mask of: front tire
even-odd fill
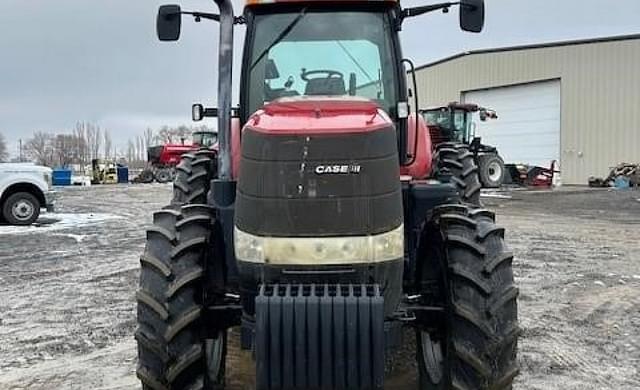
[[[141,183],[146,183],[144,184],[152,183],[154,180],[154,175],[152,170],[148,169],[144,169],[137,178],[137,181]]]
[[[14,225],[30,225],[38,219],[40,212],[41,205],[38,199],[33,194],[26,192],[18,192],[9,196],[5,201],[2,208],[2,214],[7,223]]]
[[[204,205],[186,205],[179,208],[168,208],[155,213],[153,226],[147,231],[147,244],[141,260],[140,288],[136,295],[138,303],[138,328],[136,335],[139,362],[137,374],[143,385],[143,389],[165,389],[169,390],[198,389],[204,386],[221,388],[224,384],[226,341],[226,332],[219,332],[212,338],[206,335],[203,286],[208,249],[212,244],[210,234],[214,221],[212,208]]]
[[[420,318],[417,330],[417,358],[421,390],[467,389],[508,390],[519,371],[516,362],[517,338],[519,333],[516,302],[518,291],[514,284],[512,265],[513,256],[506,248],[503,237],[504,230],[495,226],[493,213],[483,209],[474,209],[461,205],[439,206],[423,231],[419,257],[417,286],[425,296],[429,294],[423,287],[430,281],[436,281],[439,303],[445,307],[445,315],[437,320],[428,317]]]
[[[156,171],[154,175],[155,180],[159,183],[167,183],[171,181],[172,179],[172,174],[170,169],[168,168],[161,168]]]
[[[188,153],[183,155],[180,162],[176,167],[176,173],[173,186],[173,197],[172,204],[207,204],[207,197],[210,185],[210,181],[217,176],[216,152],[208,149],[202,149],[192,153]]]
[[[140,289],[138,295],[138,319],[139,327],[137,332],[139,364],[137,374],[143,384],[143,389],[181,390],[186,389],[224,389],[225,380],[227,345],[227,332],[223,329],[212,332],[214,318],[208,313],[205,298],[208,294],[206,283],[211,277],[224,278],[220,255],[219,229],[215,220],[215,210],[207,204],[206,198],[209,188],[209,181],[215,173],[209,151],[202,151],[183,156],[182,162],[178,165],[171,205],[154,214],[154,224],[147,234],[147,245],[141,261]]]
[[[480,206],[480,194],[481,186],[478,174],[478,168],[475,162],[473,153],[469,151],[468,145],[454,142],[448,142],[437,145],[433,160],[434,171],[436,179],[445,175],[450,175],[452,181],[456,186],[460,194],[461,200],[465,203],[473,205]]]

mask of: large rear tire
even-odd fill
[[[468,145],[454,142],[448,142],[437,145],[433,158],[434,176],[437,178],[447,175],[451,175],[451,180],[459,190],[461,199],[465,203],[480,206],[480,194],[481,186],[478,174],[478,168],[475,162],[473,153],[469,151]]]
[[[435,321],[432,316],[419,319],[417,331],[417,360],[420,378],[420,390],[475,389],[505,390],[512,388],[512,382],[519,372],[516,361],[517,341],[519,333],[516,302],[518,291],[514,284],[512,265],[513,257],[504,244],[504,230],[494,225],[494,214],[484,209],[473,209],[458,204],[438,207],[423,232],[417,267],[417,286],[426,295],[432,296],[423,288],[435,279],[440,302],[445,308],[445,315]]]

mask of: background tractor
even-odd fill
[[[505,173],[504,161],[499,154],[496,147],[481,143],[481,138],[475,136],[476,124],[472,121],[474,113],[478,112],[480,121],[485,121],[489,119],[498,119],[495,111],[478,105],[453,102],[445,106],[419,110],[428,126],[433,146],[451,142],[468,144],[470,151],[474,154],[475,162],[479,169],[480,180],[484,188],[497,188],[502,185]]]
[[[192,141],[189,145],[182,142],[178,144],[172,144],[170,143],[162,145],[152,146],[147,149],[147,157],[148,165],[140,174],[135,181],[145,183],[150,183],[155,180],[160,183],[165,183],[174,180],[175,176],[175,167],[180,161],[182,155],[191,151],[197,150],[203,147],[213,147],[217,141],[217,132],[209,131],[199,131],[192,133]]]
[[[400,49],[398,32],[406,18],[459,5],[461,28],[479,33],[484,23],[484,2],[477,0],[404,8],[394,1],[249,1],[242,16],[234,16],[231,0],[216,0],[220,13],[185,12],[175,5],[160,7],[157,23],[160,40],[178,40],[182,14],[220,22],[218,58],[218,108],[193,107],[193,119],[218,116],[219,148],[188,152],[177,166],[172,204],[155,213],[141,260],[140,287],[138,291],[138,375],[145,389],[225,388],[228,328],[241,327],[244,347],[254,349],[257,389],[380,389],[384,387],[385,354],[404,325],[416,331],[416,358],[419,389],[509,389],[518,371],[516,363],[518,289],[514,285],[511,254],[504,243],[504,230],[494,225],[494,215],[467,198],[469,178],[478,176],[467,144],[449,144],[433,153],[424,121],[409,109],[407,70]],[[234,24],[246,24],[239,107],[231,111]]]

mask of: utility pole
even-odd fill
[[[19,162],[23,162],[22,147],[22,139],[19,139]]]

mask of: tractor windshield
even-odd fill
[[[193,144],[202,146],[207,147],[211,147],[217,143],[217,133],[213,132],[194,132],[192,135],[192,140]]]
[[[249,113],[254,112],[267,102],[281,97],[302,96],[360,96],[376,101],[386,112],[392,112],[397,102],[396,67],[393,54],[391,21],[385,12],[318,10],[304,8],[295,12],[260,14],[255,15],[250,33],[253,40],[245,64],[249,82],[246,88]]]
[[[435,126],[439,127],[443,135],[447,140],[466,143],[469,130],[470,121],[468,117],[469,113],[467,111],[458,109],[452,110],[445,108],[435,109],[426,111],[423,116],[429,126]]]

